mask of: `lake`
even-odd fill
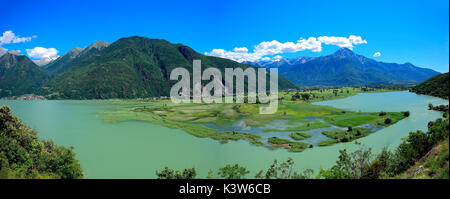
[[[262,169],[266,170],[274,160],[284,161],[289,157],[293,158],[296,164],[296,169],[301,170],[310,168],[316,171],[320,168],[328,168],[334,164],[339,154],[340,149],[354,150],[361,146],[351,143],[342,143],[327,147],[317,147],[298,153],[288,152],[284,149],[271,150],[267,148],[250,145],[247,141],[240,141],[223,144],[208,138],[197,138],[179,129],[171,129],[149,123],[133,121],[117,123],[107,123],[102,121],[99,112],[112,107],[111,102],[92,100],[82,101],[70,100],[40,101],[0,100],[0,104],[11,106],[13,112],[31,127],[39,131],[39,138],[54,140],[56,144],[75,147],[76,154],[81,163],[86,178],[156,178],[155,171],[167,166],[173,169],[181,169],[195,166],[199,177],[204,178],[211,168],[216,173],[218,168],[235,163],[245,166],[253,172],[246,177],[253,177],[256,172]],[[405,91],[380,93],[361,93],[347,98],[329,101],[315,102],[314,104],[331,106],[352,111],[371,112],[389,112],[410,111],[411,116],[391,126],[358,140],[363,146],[372,148],[374,152],[378,152],[385,146],[392,148],[396,146],[401,142],[401,138],[407,136],[410,131],[421,130],[426,131],[428,122],[442,117],[442,113],[438,112],[427,110],[429,102],[434,105],[448,104],[448,100],[422,95],[418,95]]]

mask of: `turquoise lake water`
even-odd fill
[[[53,139],[58,145],[73,146],[87,178],[155,178],[155,171],[167,166],[173,169],[181,169],[195,166],[199,177],[205,177],[210,169],[215,170],[228,164],[239,164],[247,167],[252,173],[246,177],[253,177],[257,171],[268,168],[275,158],[282,161],[290,157],[294,158],[297,170],[327,168],[333,165],[339,154],[340,149],[354,150],[361,146],[351,143],[342,143],[327,147],[316,147],[300,153],[292,153],[282,149],[273,150],[262,147],[254,146],[245,141],[231,142],[223,144],[208,138],[204,139],[194,137],[179,129],[172,129],[144,122],[131,121],[112,124],[101,121],[101,111],[112,107],[108,101],[38,101],[0,100],[0,104],[11,106],[13,112],[29,125],[39,131],[38,137],[46,139]],[[428,122],[442,117],[442,113],[426,110],[429,103],[436,105],[448,104],[447,100],[428,96],[418,95],[405,91],[381,93],[361,93],[355,96],[336,100],[314,103],[320,105],[327,105],[353,111],[369,112],[410,111],[411,116],[391,126],[358,140],[363,146],[372,148],[374,152],[378,152],[385,146],[392,148],[396,146],[401,142],[401,138],[407,136],[410,131],[421,130],[426,131]]]

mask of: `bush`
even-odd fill
[[[327,170],[320,169],[319,174],[319,178],[333,179],[364,178],[368,179],[387,178],[391,178],[401,174],[411,168],[421,158],[425,155],[435,146],[441,142],[448,139],[449,135],[449,120],[436,119],[438,120],[428,123],[428,134],[421,131],[411,132],[394,151],[390,151],[385,147],[378,156],[372,161],[369,154],[361,151],[348,154],[345,150],[341,152],[339,159],[333,167]],[[442,173],[437,176],[439,178],[448,178],[448,166],[447,169],[443,169]],[[448,150],[446,155],[444,155],[442,159],[448,162]],[[428,175],[433,175],[433,168],[430,167]],[[342,138],[344,140],[349,135],[347,135]],[[385,118],[390,122],[390,118]]]
[[[395,164],[394,162],[395,168],[394,167],[392,171],[393,171],[393,175],[397,175],[404,171],[405,171],[409,168],[414,165],[420,155],[417,152],[412,145],[406,142],[403,142],[398,146],[396,151],[395,152]]]
[[[248,174],[250,171],[247,170],[246,167],[241,166],[237,164],[233,165],[235,166],[227,165],[222,168],[220,168],[218,173],[222,178],[229,179],[239,179],[244,178],[244,176]]]
[[[360,149],[348,154],[345,149],[339,151],[340,153],[339,157],[334,166],[327,170],[320,169],[318,178],[333,179],[359,179],[365,176],[374,176],[371,174],[365,174],[369,169],[371,161],[371,155],[372,157],[371,149]],[[369,172],[374,172],[371,168]],[[378,173],[380,172],[375,172]]]
[[[178,170],[174,170],[170,169],[166,166],[163,170],[159,171],[156,171],[156,175],[158,179],[194,179],[196,176],[197,175],[196,170],[195,168],[184,169],[182,172]]]
[[[341,140],[341,142],[349,142],[350,140],[350,139],[349,135],[347,135],[343,136],[343,138]]]
[[[428,131],[430,145],[434,145],[443,140],[444,140],[449,137],[449,121],[448,119],[444,120],[440,119],[438,119],[434,122],[430,122],[428,127],[429,133]]]
[[[384,122],[386,124],[391,124],[392,123],[392,119],[390,118],[386,118]]]
[[[364,179],[378,179],[383,169],[381,162],[377,160],[376,160],[371,163],[371,164],[364,168],[363,174],[361,178]]]
[[[415,132],[411,132],[407,138],[407,140],[411,145],[415,151],[415,153],[419,154],[419,156],[421,156],[425,154],[431,149],[432,145],[432,144],[429,139],[429,136],[423,132],[421,131],[417,131]],[[414,158],[421,158],[419,157],[411,157]]]
[[[404,115],[402,116],[409,117],[410,113],[409,111],[405,111],[401,113]]]
[[[383,111],[379,113],[379,116],[385,116],[386,114],[386,112],[383,112]]]

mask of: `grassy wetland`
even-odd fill
[[[178,128],[194,136],[201,138],[209,138],[224,143],[231,141],[246,140],[253,145],[266,147],[271,149],[284,148],[291,152],[300,152],[308,148],[328,146],[341,142],[350,142],[369,135],[383,128],[396,123],[408,115],[400,112],[353,112],[327,106],[316,105],[309,102],[341,98],[354,95],[360,92],[383,92],[383,89],[366,90],[359,88],[342,88],[340,89],[324,89],[300,92],[280,92],[278,110],[273,114],[259,114],[259,104],[250,104],[246,103],[234,104],[217,103],[213,104],[175,104],[168,100],[116,100],[112,102],[113,107],[102,112],[102,121],[113,123],[128,121],[143,121],[171,128]]]

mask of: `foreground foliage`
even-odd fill
[[[404,140],[394,151],[390,151],[385,148],[374,158],[370,149],[361,149],[349,154],[346,150],[341,150],[339,158],[335,165],[331,168],[326,170],[321,169],[319,173],[319,178],[332,179],[367,179],[390,178],[413,178],[419,176],[422,178],[449,178],[448,167],[449,162],[448,155],[449,120],[438,119],[428,124],[428,133],[420,131],[412,132]],[[413,171],[412,167],[417,164],[422,166],[424,169]],[[440,149],[431,150],[437,147]]]
[[[370,148],[362,148],[350,153],[345,150],[340,150],[340,155],[335,165],[328,169],[320,169],[315,178],[328,179],[374,179],[397,178],[424,178],[449,179],[449,120],[436,119],[438,120],[429,123],[427,134],[421,131],[411,132],[395,150],[391,151],[385,148],[377,155],[373,154]],[[293,158],[288,158],[288,160],[280,163],[276,160],[270,165],[268,169],[257,172],[254,178],[261,179],[307,179],[314,178],[312,169],[307,169],[302,172],[296,171],[294,167],[295,164]],[[245,177],[250,172],[244,167],[236,164],[233,166],[227,164],[225,168],[220,168],[218,173],[220,178],[233,179],[240,179]],[[166,168],[162,171],[157,172],[158,178],[170,179],[185,178],[190,179],[196,177],[196,173],[195,168],[188,169],[183,171],[174,171]],[[278,143],[285,143],[282,139],[271,139],[271,141]],[[213,178],[213,172],[211,169],[207,178]]]
[[[5,106],[0,106],[0,178],[61,178],[65,179],[72,178],[82,178],[83,174],[79,162],[75,158],[75,154],[72,148],[67,148],[55,145],[52,140],[41,140],[37,138],[37,132],[25,125],[15,116],[11,112],[9,107]]]
[[[313,171],[312,169],[307,169],[301,173],[294,171],[294,161],[292,158],[288,158],[288,160],[284,162],[278,163],[278,161],[274,160],[273,164],[264,172],[263,170],[259,171],[255,176],[256,179],[307,179],[312,177]]]
[[[195,168],[184,169],[183,171],[169,169],[168,167],[165,167],[164,170],[160,171],[156,171],[156,175],[158,179],[191,179],[195,178],[197,174]]]
[[[266,171],[262,170],[257,173],[253,178],[260,179],[306,179],[310,178],[314,172],[312,169],[307,169],[301,173],[294,171],[294,162],[292,158],[287,158],[289,159],[284,162],[279,163],[276,159],[273,163]],[[219,169],[217,173],[219,177],[215,177],[213,170],[210,170],[206,178],[209,179],[219,178],[224,179],[243,179],[251,172],[244,167],[238,164],[230,165],[229,164],[224,167]],[[161,171],[156,171],[157,179],[192,179],[196,178],[197,174],[195,168],[184,169],[183,171],[169,169],[167,166]]]

